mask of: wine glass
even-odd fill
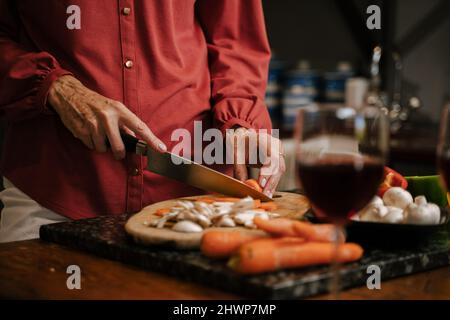
[[[333,276],[330,286],[330,290],[337,299],[339,292],[339,263],[338,254],[339,242],[350,215],[364,208],[375,195],[382,179],[385,162],[389,146],[389,128],[386,116],[378,107],[368,107],[357,110],[348,107],[332,106],[309,106],[301,109],[298,116],[295,130],[296,152],[296,162],[301,188],[310,201],[317,217],[330,221],[335,225],[335,248],[332,266]]]
[[[449,122],[450,120],[449,116],[450,110],[450,103],[444,107],[442,112],[439,137],[437,152],[438,170],[440,175],[447,189],[450,190],[450,126]]]

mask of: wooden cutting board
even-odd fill
[[[203,196],[183,197],[185,198],[167,200],[147,206],[141,211],[130,218],[125,225],[125,230],[136,242],[144,245],[170,247],[180,249],[195,249],[199,248],[201,239],[203,232],[195,233],[187,233],[177,232],[167,228],[159,229],[144,224],[144,222],[151,223],[152,220],[160,218],[154,214],[158,209],[171,207],[174,206],[176,201],[181,200],[195,200],[199,198],[212,197],[212,195],[201,195]],[[297,219],[301,218],[305,212],[309,209],[309,203],[306,197],[298,194],[282,192],[277,192],[274,196],[274,200],[277,205],[278,209],[274,211],[282,217]],[[206,230],[219,229],[229,231],[241,230],[245,232],[254,233],[261,233],[262,231],[238,227],[233,228],[209,228]]]

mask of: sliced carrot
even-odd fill
[[[276,203],[274,202],[263,202],[265,203],[261,203],[259,207],[261,209],[263,209],[267,211],[273,211],[277,209],[278,208]]]
[[[254,202],[254,209],[259,209],[261,205],[261,201],[259,199],[255,199]]]
[[[257,181],[253,179],[249,179],[243,182],[245,183],[245,184],[259,192],[262,192],[262,188],[261,187]]]
[[[206,197],[202,198],[198,198],[194,201],[198,202],[202,202],[210,204],[217,201],[215,200],[217,199],[210,197]]]
[[[237,202],[241,200],[240,198],[230,197],[218,197],[214,199],[217,201],[215,202]]]
[[[170,212],[172,210],[169,208],[159,208],[161,209],[157,209],[154,214],[158,216],[162,216]]]
[[[315,225],[308,223],[285,218],[281,218],[266,220],[256,217],[254,220],[255,225],[260,229],[276,236],[287,236],[291,237],[295,236],[307,239],[308,241],[325,242],[334,242],[335,230],[334,225],[326,224],[321,224]],[[345,236],[341,233],[338,240],[341,242],[345,242]]]
[[[211,230],[204,233],[202,237],[201,244],[201,252],[206,256],[213,258],[223,258],[228,257],[235,253],[239,247],[243,244],[254,240],[263,238],[268,236],[268,235],[238,231],[229,231]]]
[[[336,256],[334,244],[330,243],[325,243],[309,242],[305,243],[292,241],[293,240],[286,241],[284,237],[277,239],[263,239],[252,241],[241,246],[237,254],[231,258],[228,264],[231,268],[240,273],[245,274],[254,274],[274,271],[282,269],[303,267],[331,263],[335,257],[338,262],[343,263],[359,260],[363,254],[363,250],[358,244],[348,243],[339,245]]]

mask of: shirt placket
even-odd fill
[[[120,34],[121,48],[123,80],[123,96],[124,104],[139,117],[140,115],[137,85],[137,65],[135,44],[136,40],[134,5],[134,1],[126,0],[119,0]],[[143,184],[143,174],[142,157],[134,154],[129,154],[126,161],[128,173],[127,180],[127,196],[126,207],[127,213],[133,213],[141,210],[142,206]]]

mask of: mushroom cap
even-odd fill
[[[370,205],[370,204],[359,213],[359,217],[361,221],[376,222],[377,222],[381,221],[384,216],[388,213],[388,209],[384,205],[376,204]]]
[[[431,203],[427,203],[429,204],[423,205],[411,204],[405,211],[405,221],[406,223],[422,225],[431,225],[438,224],[440,220],[440,208],[436,205]]]
[[[384,193],[383,200],[386,206],[396,207],[401,209],[403,210],[407,207],[412,203],[413,203],[413,198],[411,194],[407,191],[399,187],[393,187],[388,190]]]
[[[420,196],[416,196],[414,199],[414,203],[417,205],[426,205],[428,203],[426,197],[422,195]]]
[[[184,220],[176,223],[172,228],[172,230],[179,232],[192,233],[202,232],[203,230],[203,228],[198,224],[194,222],[188,220]]]
[[[384,202],[383,202],[382,198],[376,195],[377,196],[374,196],[368,205],[368,206],[373,205],[377,205],[384,206]]]
[[[402,223],[404,219],[404,217],[403,210],[397,207],[388,206],[387,209],[388,210],[387,214],[383,217],[382,218],[382,222],[389,223]]]

